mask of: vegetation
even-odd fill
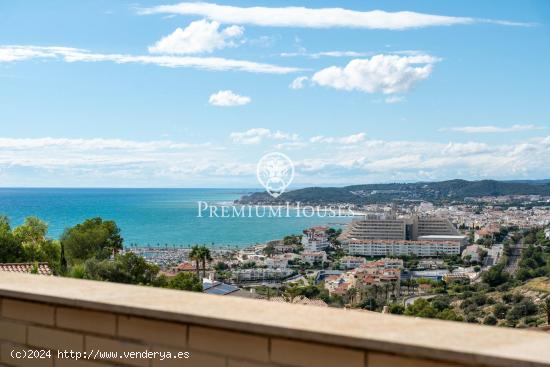
[[[57,241],[47,238],[48,225],[36,217],[27,217],[23,224],[12,229],[7,217],[0,215],[0,263],[21,262],[34,263],[31,269],[31,273],[38,273],[38,262],[46,262],[55,274],[84,279],[143,285],[194,291],[202,291],[202,283],[198,274],[181,273],[170,279],[163,275],[159,275],[159,266],[149,263],[143,258],[130,252],[120,256],[119,252],[123,247],[123,241],[119,229],[114,221],[105,221],[100,218],[89,219],[66,230],[61,237],[61,241]],[[211,259],[210,252],[205,246],[197,246],[198,260],[202,262],[204,275],[205,263]]]
[[[8,218],[4,216],[0,216],[0,263],[27,262],[46,262],[55,273],[59,273],[60,269],[61,251],[60,243],[46,237],[48,227],[46,223],[35,217],[30,217],[26,218],[23,224],[15,228],[11,228]]]
[[[84,222],[66,230],[61,237],[61,240],[67,260],[70,265],[81,263],[91,258],[102,260],[106,259],[122,250],[123,246],[123,240],[120,234],[120,230],[114,221],[104,221],[100,218],[92,218],[84,221]]]
[[[190,259],[195,262],[196,275],[200,280],[200,264],[202,263],[203,278],[206,277],[206,262],[212,260],[211,254],[209,249],[205,246],[200,246],[196,245],[191,248],[189,255]]]
[[[503,242],[506,250],[501,262],[484,271],[479,279],[472,283],[468,280],[458,280],[447,283],[425,279],[405,279],[400,283],[390,282],[349,289],[343,294],[330,296],[322,281],[316,285],[312,278],[302,283],[286,284],[279,289],[259,288],[257,293],[269,296],[279,295],[289,300],[302,296],[312,299],[320,299],[335,307],[361,308],[379,312],[387,305],[390,313],[421,317],[512,327],[532,327],[550,323],[550,241],[545,236],[542,227],[524,231],[517,228],[506,228],[494,237]],[[35,217],[28,217],[21,226],[12,228],[7,218],[0,215],[0,262],[25,262],[33,264],[31,272],[38,273],[38,262],[47,262],[56,274],[79,278],[193,291],[203,291],[201,278],[206,276],[206,265],[211,259],[210,250],[204,246],[193,246],[189,256],[195,264],[195,273],[183,272],[169,278],[159,271],[159,267],[132,253],[119,253],[123,246],[123,239],[115,222],[96,218],[89,219],[66,230],[58,242],[47,237],[48,224]],[[331,245],[327,251],[331,269],[339,269],[339,260],[344,254],[337,240],[340,230],[331,229],[327,230]],[[458,256],[442,257],[441,266],[452,269],[459,266],[474,264],[468,259],[462,259]],[[229,264],[219,261],[214,266],[217,276],[224,280],[230,277]],[[523,250],[517,264],[517,271],[507,264],[514,255],[514,244],[522,244]],[[285,245],[298,247],[298,252],[302,236],[286,236],[283,241]],[[311,266],[296,260],[289,264],[306,276]],[[418,257],[403,257],[405,266],[412,269],[419,266]],[[405,307],[403,296],[422,294],[426,296]],[[252,260],[239,265],[243,268],[259,267]],[[268,257],[275,253],[275,246],[267,246],[264,252]]]
[[[408,306],[404,311],[404,315],[429,318],[433,318],[456,321],[463,321],[462,317],[457,314],[452,308],[450,298],[446,296],[438,296],[428,300],[428,299],[421,298],[416,300],[413,304]]]
[[[358,204],[385,203],[393,201],[401,201],[410,199],[431,201],[462,200],[467,197],[495,196],[500,195],[550,195],[550,183],[508,182],[489,180],[476,181],[456,180],[439,182],[397,183],[358,185],[342,187],[312,187],[286,192],[277,198],[273,198],[266,193],[260,192],[245,196],[238,201],[243,204],[299,202],[304,203],[324,205],[331,203],[347,203]]]

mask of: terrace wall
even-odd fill
[[[550,366],[550,334],[379,314],[375,313],[276,303],[225,296],[217,296],[145,287],[96,282],[36,275],[0,272],[0,364],[7,366],[74,366],[78,367],[127,366],[273,367],[278,366],[385,367],[534,366]],[[171,359],[162,361],[158,358],[72,359],[57,358],[59,349],[91,354],[97,351],[122,353],[127,352],[189,352],[189,359]],[[13,352],[30,350],[50,350],[53,358],[37,359],[13,358]]]

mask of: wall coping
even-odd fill
[[[358,311],[279,303],[228,296],[220,296],[148,287],[28,274],[20,274],[0,271],[0,297],[4,297],[139,316],[265,335],[367,350],[472,365],[519,367],[550,366],[550,334],[503,328]]]

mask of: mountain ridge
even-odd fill
[[[444,201],[463,200],[468,197],[516,195],[535,195],[550,196],[550,180],[539,180],[527,181],[523,180],[513,181],[482,180],[472,181],[457,179],[443,181],[431,182],[399,183],[369,184],[352,185],[341,187],[308,187],[285,192],[276,199],[264,192],[258,192],[243,196],[237,202],[241,204],[257,204],[262,203],[273,204],[289,202],[299,202],[317,204],[340,203],[367,204],[394,201],[420,200],[433,201]]]

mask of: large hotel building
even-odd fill
[[[361,219],[353,220],[339,238],[345,251],[350,255],[375,256],[396,256],[413,255],[425,257],[460,254],[463,247],[467,245],[467,237],[460,234],[449,220],[437,217],[420,217],[416,215],[404,218],[388,215],[381,216],[369,215]]]

